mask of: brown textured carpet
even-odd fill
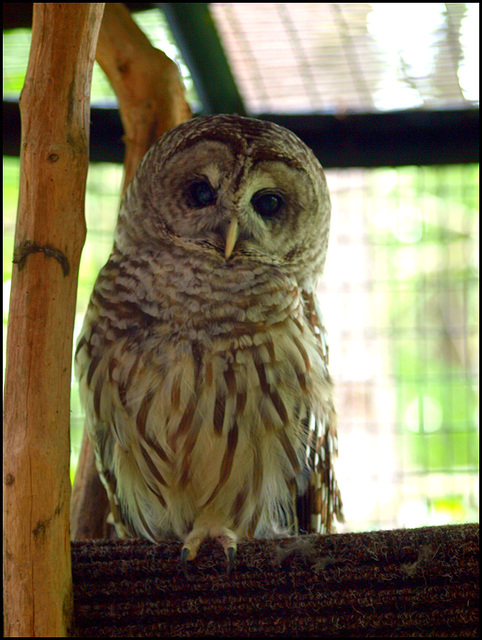
[[[168,541],[158,546],[142,541],[94,541],[73,543],[74,602],[77,634],[83,636],[138,637],[249,636],[320,636],[324,637],[431,636],[474,637],[479,635],[478,616],[479,589],[478,582],[479,525],[462,525],[365,533],[312,536],[275,540],[252,540],[240,542],[232,575],[227,579],[223,551],[211,541],[202,545],[198,558],[190,566],[190,581],[186,580],[180,566],[180,542]]]

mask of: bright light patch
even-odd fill
[[[435,399],[424,394],[423,396],[416,398],[410,403],[406,412],[405,419],[406,425],[409,430],[415,433],[430,433],[438,431],[441,427],[443,422],[443,411],[439,402]]]
[[[461,42],[463,50],[463,59],[458,71],[458,77],[465,100],[473,101],[478,103],[479,99],[479,3],[472,3],[467,5],[467,13],[462,22],[461,31]]]

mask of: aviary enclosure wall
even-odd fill
[[[333,218],[328,262],[319,292],[329,333],[331,372],[336,384],[340,440],[338,469],[348,522],[337,530],[351,531],[476,521],[478,515],[478,164],[328,169],[326,173],[333,201]],[[94,279],[109,255],[119,199],[122,165],[93,162],[89,171],[87,197],[87,239],[82,258],[76,322],[78,334]],[[6,323],[16,209],[19,159],[4,156],[4,330]],[[19,29],[4,35],[4,98],[17,98],[22,85],[28,56],[29,31]],[[180,63],[193,110],[199,107],[193,83],[159,11],[136,14],[136,19],[155,44]],[[73,480],[83,427],[77,387],[73,379],[71,412],[72,474]],[[92,103],[112,102],[112,91],[97,67],[94,77]],[[258,93],[258,110],[274,110],[275,96]],[[235,5],[213,5],[219,21]],[[249,93],[249,78],[244,80],[244,90]],[[282,99],[275,104],[283,109]]]

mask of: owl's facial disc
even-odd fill
[[[330,212],[329,198],[321,168],[312,154],[289,131],[273,129],[272,125],[257,124],[256,136],[249,129],[246,136],[234,126],[235,122],[228,119],[225,129],[218,130],[217,119],[207,129],[201,128],[202,136],[194,126],[183,125],[167,134],[153,148],[138,178],[136,200],[131,195],[129,216],[121,216],[122,224],[129,224],[125,234],[126,242],[149,237],[154,246],[172,243],[189,252],[202,252],[209,260],[220,261],[229,269],[247,261],[313,271],[324,261]],[[183,131],[192,129],[191,135],[184,137]],[[153,215],[146,215],[146,204]]]

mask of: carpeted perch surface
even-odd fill
[[[416,529],[301,537],[275,540],[241,540],[230,579],[226,575],[226,563],[222,548],[210,541],[202,546],[197,559],[189,564],[190,580],[186,579],[180,566],[180,542],[168,541],[156,546],[142,540],[72,542],[75,621],[74,633],[81,636],[108,637],[284,636],[359,637],[430,636],[479,637],[479,595],[478,574],[479,525],[470,524]]]

